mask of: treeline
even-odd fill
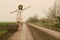
[[[36,25],[48,28],[58,31],[60,31],[60,18],[57,17],[58,20],[57,20],[53,18],[49,19],[51,18],[47,18],[41,19],[39,20],[38,18],[34,16],[34,17],[29,18],[27,21],[28,23],[32,23]]]

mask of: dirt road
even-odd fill
[[[23,29],[18,31],[13,35],[12,36],[12,37],[7,40],[34,40],[29,30],[25,24],[23,24],[22,28]]]

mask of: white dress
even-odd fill
[[[16,21],[22,22],[21,14],[22,10],[17,10]]]

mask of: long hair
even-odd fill
[[[18,10],[22,10],[23,9],[23,5],[19,5],[18,8]]]

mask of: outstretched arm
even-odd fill
[[[24,10],[25,10],[31,7],[32,6],[29,6],[23,9]]]
[[[9,13],[11,14],[17,11],[17,10],[13,11]]]

